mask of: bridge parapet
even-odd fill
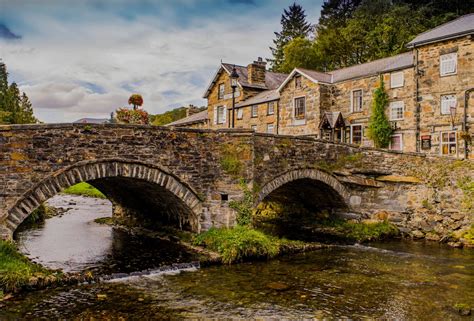
[[[175,186],[185,186],[199,201],[194,230],[206,229],[212,226],[232,226],[235,222],[236,212],[228,207],[228,201],[241,198],[243,194],[239,183],[242,178],[253,186],[256,200],[261,200],[283,185],[307,179],[320,182],[320,198],[343,199],[348,211],[357,213],[360,218],[385,217],[410,230],[437,231],[441,234],[470,224],[473,206],[465,199],[471,194],[462,186],[474,180],[474,162],[387,151],[319,140],[315,138],[258,134],[250,130],[209,130],[110,124],[48,124],[0,126],[0,224],[3,237],[10,237],[15,227],[7,224],[9,217],[18,224],[39,200],[22,203],[44,183],[58,177],[67,170],[83,163],[99,163],[106,167],[114,161],[132,164],[142,164],[149,174],[156,168],[176,181]],[[131,186],[129,192],[137,193],[141,188],[152,197],[164,201],[166,188],[160,190],[137,182],[147,181],[147,178],[135,176],[136,182],[120,180],[120,187]],[[109,191],[116,201],[131,206],[131,200],[111,187],[112,175],[83,177]],[[57,184],[49,191],[46,195],[57,193],[64,185]],[[179,211],[177,206],[172,211]]]

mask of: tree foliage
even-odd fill
[[[321,71],[327,71],[350,66],[401,53],[407,50],[406,44],[420,33],[460,16],[474,11],[474,7],[470,6],[468,2],[439,0],[423,0],[419,1],[411,0],[326,0],[322,7],[320,19],[315,31],[315,39],[304,41],[293,38],[283,38],[277,43],[282,44],[283,50],[272,49],[274,70],[287,72],[295,67],[304,67]],[[276,44],[279,39],[277,32]]]
[[[368,137],[374,141],[375,147],[380,148],[387,148],[390,142],[391,136],[393,131],[390,124],[385,112],[386,107],[389,101],[389,97],[385,90],[384,82],[381,76],[379,86],[374,92],[373,96],[372,109],[370,118],[368,126]]]
[[[187,107],[179,107],[174,109],[173,109],[160,114],[152,115],[150,115],[150,122],[152,125],[161,126],[165,125],[178,120],[186,117],[186,113]],[[199,107],[199,111],[202,111],[206,109],[206,107]]]
[[[16,83],[14,82],[9,85],[8,78],[8,73],[5,64],[0,61],[0,124],[21,124],[36,123],[39,121],[34,117],[32,105],[25,93],[21,93]]]
[[[275,47],[270,47],[273,57],[273,58],[268,60],[271,62],[271,71],[281,71],[282,65],[285,59],[284,47],[292,40],[298,38],[306,38],[312,34],[313,26],[307,21],[305,12],[301,6],[295,3],[294,3],[287,9],[285,9],[281,17],[281,24],[282,28],[281,32],[275,32],[276,37],[273,41]]]
[[[143,99],[141,95],[139,94],[132,94],[129,98],[128,103],[129,105],[133,105],[133,109],[135,110],[143,105]]]

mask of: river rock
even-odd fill
[[[282,282],[271,282],[266,285],[266,286],[271,289],[279,291],[283,291],[289,289],[290,287],[289,285]]]
[[[411,232],[411,236],[415,239],[423,238],[424,237],[424,233],[422,231],[418,230],[415,230]]]

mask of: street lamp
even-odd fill
[[[234,65],[230,76],[231,80],[232,96],[232,105],[231,128],[234,128],[234,124],[235,116],[234,118],[235,112],[235,90],[237,87],[237,81],[239,77],[239,76],[236,71],[235,65]]]

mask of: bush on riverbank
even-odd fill
[[[241,226],[237,226],[233,228],[224,228],[220,229],[214,228],[198,235],[195,239],[194,243],[200,246],[204,246],[211,250],[219,253],[222,257],[222,261],[227,264],[239,262],[246,258],[269,258],[274,257],[279,254],[280,247],[280,243],[278,239],[267,235],[261,232],[248,227]]]
[[[105,199],[106,197],[104,194],[97,189],[91,185],[85,182],[81,182],[68,188],[63,191],[63,193],[75,195],[79,195],[83,196],[99,198]]]
[[[24,286],[29,284],[32,278],[45,278],[57,273],[46,269],[40,265],[34,263],[29,260],[17,250],[14,244],[10,242],[0,240],[0,291],[3,291],[4,293],[15,292]]]
[[[369,241],[379,240],[388,238],[396,236],[400,233],[397,227],[387,221],[377,222],[361,222],[361,223],[342,220],[343,219],[332,219],[330,220],[325,220],[320,223],[321,226],[333,228],[336,232],[342,234],[345,238],[353,239],[360,242]]]

